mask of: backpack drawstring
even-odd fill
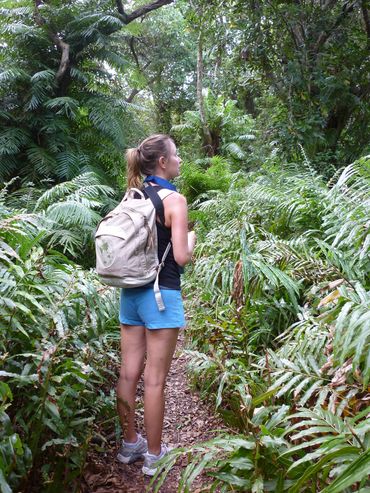
[[[158,266],[157,269],[157,273],[156,278],[154,284],[154,292],[156,301],[159,311],[163,311],[165,310],[165,306],[162,298],[159,286],[159,275],[164,265],[165,260],[167,256],[172,245],[171,242],[169,242],[163,255],[161,261]]]

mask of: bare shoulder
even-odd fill
[[[169,195],[164,199],[165,203],[171,207],[180,207],[187,206],[187,202],[186,197],[181,194],[177,192],[174,192]]]

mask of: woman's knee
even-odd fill
[[[120,371],[119,380],[120,382],[124,382],[130,384],[136,384],[141,376],[142,374],[143,369],[138,367],[139,368],[133,368],[121,367]]]
[[[150,368],[145,368],[144,375],[144,388],[147,389],[154,389],[163,391],[164,389],[165,384],[166,380],[166,375],[156,373],[150,370]]]

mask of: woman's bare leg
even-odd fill
[[[135,401],[137,384],[143,370],[146,347],[145,328],[142,326],[137,326],[121,325],[121,362],[120,375],[117,386],[117,409],[124,436],[125,442],[136,442],[137,436],[135,426]]]
[[[146,330],[147,359],[144,372],[144,415],[145,425],[148,443],[148,451],[153,454],[158,455],[161,450],[161,442],[164,414],[164,388],[166,379],[172,360],[177,341],[179,329],[172,328],[170,329],[164,329]]]

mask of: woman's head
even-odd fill
[[[176,156],[176,147],[172,139],[168,135],[162,134],[156,134],[147,138],[136,148],[131,148],[126,151],[127,167],[127,180],[129,188],[140,188],[142,184],[142,175],[152,175],[166,173],[166,168],[165,164],[172,158],[173,159],[172,155]],[[169,175],[169,178],[174,177]]]

